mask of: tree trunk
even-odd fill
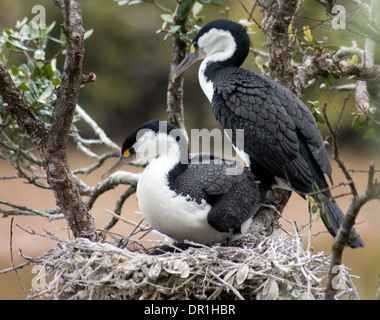
[[[67,142],[79,94],[80,87],[86,77],[82,75],[82,68],[84,52],[84,31],[82,21],[82,12],[79,4],[73,1],[65,0],[54,0],[55,4],[61,9],[65,19],[65,23],[62,27],[66,36],[66,59],[60,85],[56,92],[57,97],[53,119],[49,127],[34,115],[32,108],[26,104],[4,66],[0,65],[0,94],[4,102],[4,107],[12,118],[16,120],[19,126],[25,130],[39,149],[47,175],[48,182],[54,192],[57,203],[66,219],[74,237],[83,237],[93,240],[97,239],[95,223],[86,205],[82,200],[80,193],[68,165],[67,152]]]
[[[279,0],[274,5],[265,11],[262,28],[266,37],[266,46],[269,52],[269,70],[271,78],[292,91],[295,95],[300,96],[300,89],[296,86],[294,69],[291,66],[291,54],[289,47],[288,27],[293,21],[302,1],[292,0]],[[254,219],[255,222],[251,225],[251,232],[270,235],[278,229],[278,220],[281,216],[277,213],[282,213],[291,195],[291,191],[280,189],[275,189],[267,193],[266,199],[271,203],[275,203],[275,209],[267,206],[261,207]]]

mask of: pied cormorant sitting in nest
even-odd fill
[[[253,217],[258,209],[260,196],[256,179],[250,170],[233,161],[222,159],[211,154],[189,154],[187,141],[181,130],[165,121],[153,120],[145,123],[131,132],[123,144],[119,160],[103,174],[103,178],[107,177],[126,163],[143,164],[148,164],[140,176],[137,187],[137,197],[139,206],[143,216],[153,228],[179,242],[186,240],[209,245],[225,242],[229,244],[234,237],[246,232]]]
[[[321,217],[328,231],[335,237],[344,216],[338,205],[334,202],[324,175],[326,174],[332,183],[330,163],[324,146],[322,137],[312,114],[302,101],[281,85],[267,77],[240,67],[249,53],[250,41],[246,31],[240,24],[224,19],[219,19],[206,24],[195,36],[190,47],[190,51],[178,67],[172,71],[172,81],[197,60],[203,59],[199,69],[199,80],[204,93],[212,104],[212,110],[224,129],[232,129],[233,134],[230,138],[238,153],[261,182],[260,188],[269,190],[274,187],[289,188],[302,196],[309,195],[315,196],[315,200],[321,204]],[[352,230],[348,246],[359,247],[365,246],[359,236]],[[240,150],[234,134],[236,129],[244,129],[244,148]],[[326,197],[317,197],[315,188]]]

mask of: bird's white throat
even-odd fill
[[[208,65],[215,62],[220,62],[228,60],[232,57],[236,50],[236,43],[233,37],[230,32],[221,30],[212,29],[206,33],[199,38],[198,43],[199,47],[201,47],[206,54],[206,56],[202,62],[199,69],[198,75],[201,87],[210,102],[212,101],[213,91],[214,91],[212,81],[205,76],[205,72]]]

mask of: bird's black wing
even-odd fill
[[[212,156],[206,155],[206,157],[202,156],[199,162],[196,160],[189,164],[186,170],[176,177],[175,181],[171,181],[171,186],[176,192],[189,197],[189,200],[195,200],[200,203],[204,199],[213,207],[208,214],[208,222],[212,227],[221,232],[228,232],[232,229],[239,233],[241,224],[247,220],[255,214],[259,206],[259,199],[260,199],[257,182],[252,172],[232,161],[226,160]]]
[[[223,72],[217,73],[214,78],[214,94],[212,103],[213,111],[224,128],[235,129],[244,129],[244,149],[252,159],[274,175],[288,181],[298,191],[307,193],[311,191],[312,182],[318,179],[324,180],[323,174],[327,174],[331,178],[331,168],[321,135],[311,112],[299,99],[282,86],[269,78],[248,70],[237,68],[223,68]],[[307,149],[300,148],[300,140]]]

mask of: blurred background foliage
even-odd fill
[[[86,85],[81,91],[79,103],[115,141],[120,142],[129,131],[144,121],[157,117],[166,119],[166,91],[171,59],[171,39],[164,34],[158,32],[164,22],[161,17],[164,13],[151,4],[143,2],[135,5],[128,5],[140,1],[118,1],[126,5],[119,5],[117,0],[81,0],[85,29],[93,32],[85,43],[84,73],[95,72],[98,81]],[[310,26],[310,32],[315,39],[322,40],[327,38],[326,43],[333,47],[346,46],[351,47],[354,40],[359,48],[364,47],[364,37],[355,28],[333,29],[324,8],[315,1],[304,1],[292,29],[299,37],[304,36],[303,26]],[[43,5],[46,10],[46,25],[50,25],[55,21],[55,25],[51,32],[51,36],[59,39],[61,32],[59,26],[62,21],[61,14],[50,0],[1,0],[0,5],[0,29],[12,28],[26,16],[30,21],[35,15],[31,12],[34,5]],[[209,103],[200,88],[197,76],[197,68],[191,68],[185,75],[185,120],[187,129],[194,128],[213,128],[218,125],[211,110]],[[197,16],[197,20],[200,24],[225,16],[236,21],[249,18],[246,9],[251,8],[252,0],[223,0],[219,6],[205,5]],[[346,92],[330,91],[326,88],[320,88],[320,84],[327,79],[321,81],[305,90],[302,99],[310,108],[314,104],[320,108],[325,100],[329,103],[329,114],[333,123],[338,114],[331,107],[333,103],[340,109],[347,94]],[[352,126],[354,118],[352,113],[356,112],[354,95],[351,96],[342,124],[342,142],[349,141],[352,146],[353,139],[361,143],[364,131],[357,133]],[[265,51],[265,39],[260,27],[254,24],[251,28],[251,40],[254,48]],[[59,42],[50,40],[46,49],[46,59],[53,57],[62,48]],[[250,54],[243,67],[260,72],[254,54]],[[8,59],[8,67],[19,64],[23,57],[13,53]],[[158,3],[174,11],[176,0],[163,0]],[[57,69],[61,70],[65,55],[61,53],[57,57]],[[380,145],[375,137],[367,140],[365,145],[371,147]],[[256,8],[254,18],[260,24],[264,14]],[[355,80],[336,80],[333,84],[352,83]],[[375,63],[380,63],[380,51],[377,45]],[[349,14],[352,19],[360,17],[354,10]],[[295,62],[302,62],[302,56],[294,56]],[[320,129],[326,134],[325,126],[321,124]]]

